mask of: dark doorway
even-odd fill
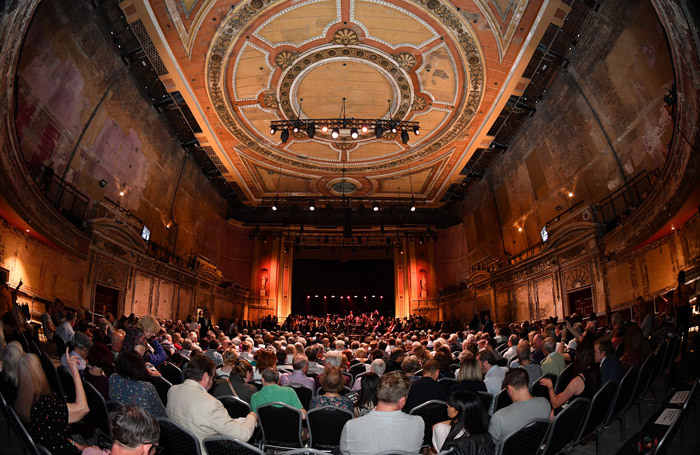
[[[108,312],[117,317],[116,312],[119,300],[119,290],[98,284],[97,283],[95,290],[94,313],[101,316]]]
[[[394,283],[393,260],[354,260],[346,261],[332,260],[298,259],[293,263],[292,298],[292,313],[315,315],[337,314],[344,315],[351,313],[356,314],[378,311],[381,315],[394,317]]]
[[[591,286],[586,288],[574,291],[568,293],[569,305],[569,314],[578,313],[582,315],[588,315],[594,312]]]

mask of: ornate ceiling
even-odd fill
[[[165,86],[183,97],[201,129],[196,138],[218,165],[224,177],[240,186],[245,200],[252,205],[268,204],[277,197],[320,199],[344,193],[356,200],[392,200],[412,197],[427,206],[435,206],[476,149],[492,142],[487,132],[508,98],[528,83],[521,76],[532,52],[549,23],[562,22],[569,8],[559,1],[497,0],[427,0],[405,1],[359,0],[244,1],[204,0],[125,0],[120,5]],[[318,130],[313,140],[303,133],[294,134],[283,144],[279,134],[270,134],[271,120],[339,117],[344,98],[346,102],[345,117],[405,120],[420,122],[420,136],[411,133],[407,144],[389,131],[377,140],[372,130],[353,140],[345,130],[337,140]]]

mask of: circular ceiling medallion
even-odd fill
[[[329,190],[337,195],[350,195],[354,193],[360,189],[360,184],[351,180],[345,179],[340,179],[329,182],[328,187]]]

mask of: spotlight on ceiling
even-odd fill
[[[363,124],[361,128],[361,132],[363,133],[367,133],[369,129],[369,127],[365,124]]]
[[[352,128],[350,132],[350,135],[352,139],[356,139],[359,137],[359,133],[357,129],[356,128]]]
[[[374,203],[373,206],[373,211],[375,211],[375,212],[379,211],[379,207],[377,203]]]
[[[277,206],[278,202],[278,198],[276,197],[273,203],[271,208],[272,208],[273,211],[277,211],[278,207]]]
[[[312,123],[310,123],[307,128],[306,130],[307,134],[310,139],[313,139],[315,135],[315,125]]]
[[[415,212],[416,208],[415,205],[415,200],[413,196],[412,195],[411,202],[410,211],[413,212]]]
[[[384,132],[383,128],[379,125],[376,125],[375,128],[375,135],[377,139],[381,138],[382,137]]]
[[[285,130],[282,130],[280,137],[282,143],[286,143],[288,141],[290,134],[288,130],[287,129],[283,129]]]
[[[403,144],[407,144],[409,139],[409,135],[407,131],[406,130],[402,130],[400,136]]]
[[[334,128],[331,133],[331,137],[334,139],[335,139],[339,138],[340,134],[340,132],[338,128]]]
[[[421,135],[420,134],[420,128],[417,126],[416,125],[413,129],[414,134],[417,136]]]
[[[295,123],[293,127],[293,133],[298,133],[300,131],[299,124],[300,123]]]
[[[392,122],[390,125],[390,130],[393,134],[397,133],[397,128],[396,124]]]
[[[270,134],[273,135],[277,132],[277,128],[275,126],[271,126],[270,130]]]
[[[315,209],[315,203],[312,201],[309,206],[309,210],[312,211],[316,210]]]
[[[323,133],[327,133],[328,129],[328,125],[324,124],[323,126],[322,124],[321,130]]]

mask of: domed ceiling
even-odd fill
[[[356,201],[386,201],[412,197],[426,206],[436,206],[450,183],[460,180],[459,173],[475,149],[491,143],[487,131],[508,98],[528,83],[521,77],[532,51],[550,22],[563,21],[569,8],[562,2],[515,0],[428,0],[406,1],[358,0],[247,1],[199,0],[126,0],[120,5],[165,86],[182,95],[202,131],[197,138],[219,166],[225,178],[238,184],[250,205],[264,205],[277,198],[307,198],[319,201],[344,194]],[[278,120],[334,119],[339,117],[419,122],[420,134],[410,131],[406,144],[399,131],[376,134],[372,129],[352,139],[349,128],[342,128],[337,139],[317,128],[312,139],[303,129],[283,142],[279,131],[272,135],[269,124]]]

